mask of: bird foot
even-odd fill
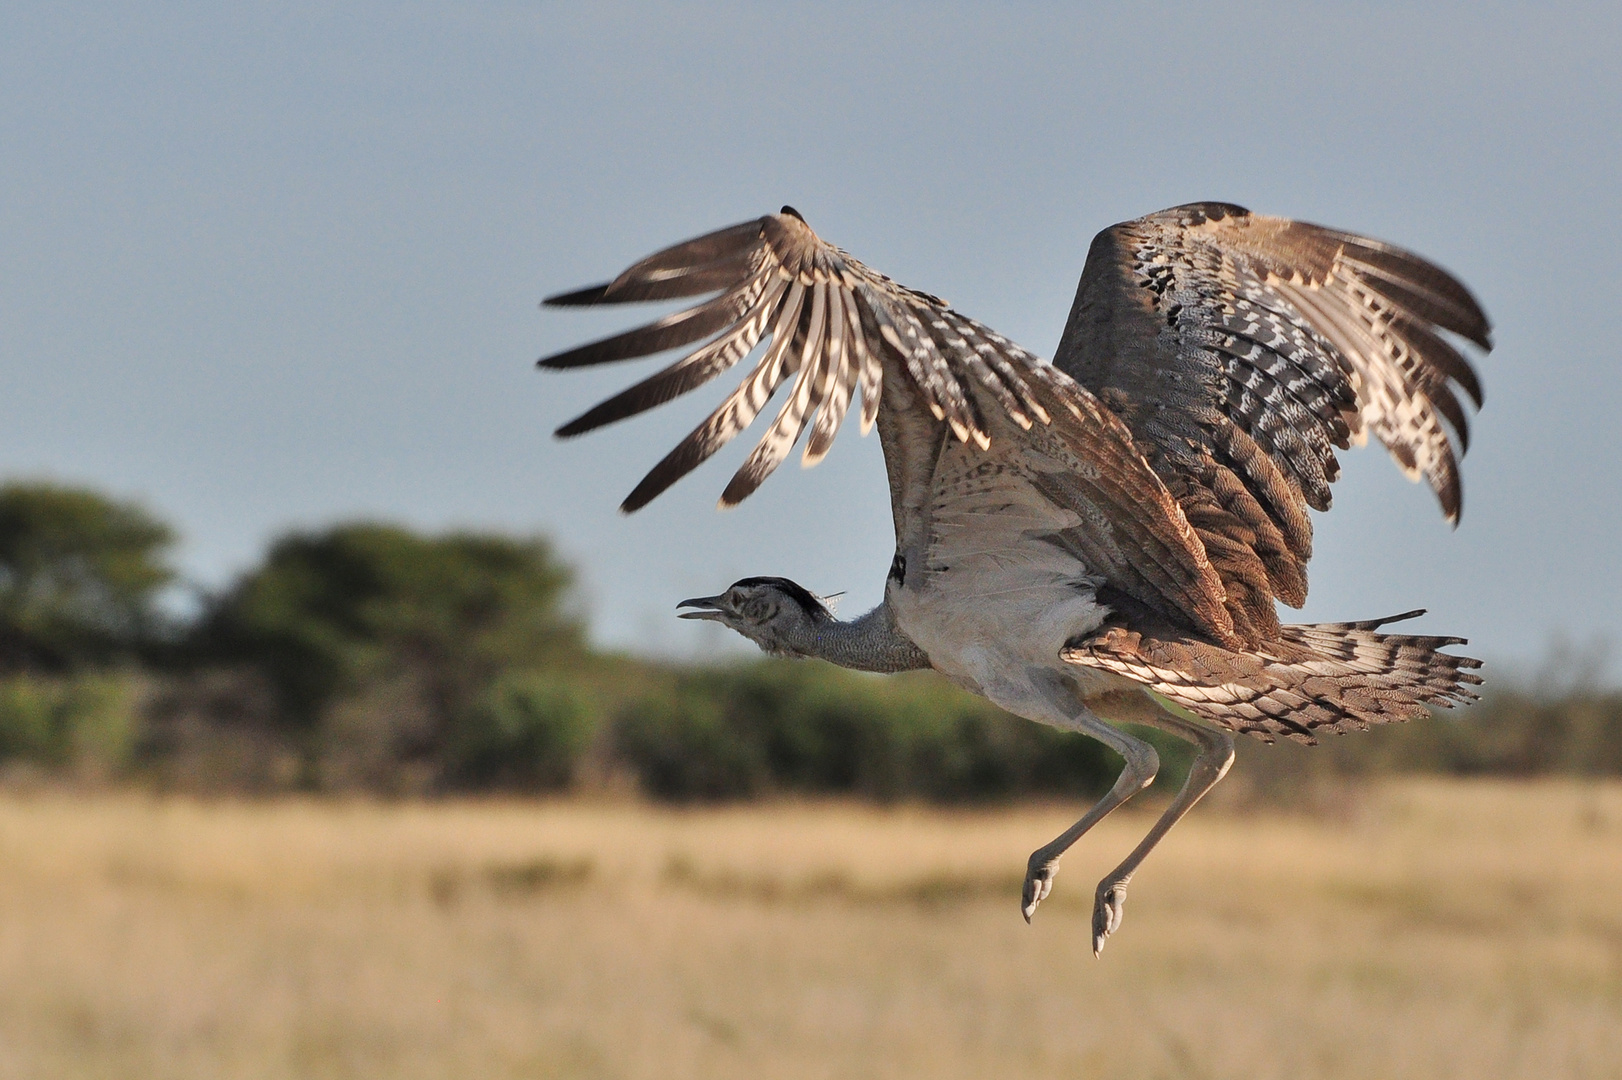
[[[1028,868],[1022,891],[1022,912],[1026,922],[1030,922],[1037,906],[1051,891],[1053,878],[1058,866],[1058,860],[1046,858],[1040,850],[1030,857]]]
[[[1120,928],[1127,882],[1106,879],[1098,885],[1093,916],[1093,949],[1095,957],[1099,955],[1107,938]]]

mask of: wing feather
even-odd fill
[[[1255,214],[1227,203],[1181,206],[1106,229],[1093,244],[1055,363],[1120,415],[1197,530],[1227,588],[1229,614],[1264,637],[1279,630],[1273,600],[1304,603],[1312,530],[1306,509],[1326,510],[1340,469],[1335,453],[1372,432],[1409,477],[1429,481],[1449,521],[1457,521],[1462,499],[1456,459],[1468,446],[1468,417],[1455,387],[1479,407],[1483,396],[1476,372],[1444,332],[1491,349],[1488,319],[1467,289],[1444,270],[1400,248],[1337,230]]]
[[[759,364],[714,412],[649,472],[620,506],[623,512],[632,513],[641,508],[710,457],[736,435],[748,427],[773,394],[784,377],[784,359],[794,339],[794,329],[799,323],[806,288],[796,279],[791,284],[773,330],[773,341]]]
[[[757,274],[705,304],[671,314],[653,322],[609,338],[557,354],[540,361],[541,366],[558,369],[593,365],[646,356],[693,343],[732,325],[752,307],[769,282]]]
[[[804,342],[800,352],[797,377],[792,392],[763,438],[723,492],[720,502],[723,507],[734,506],[753,493],[787,456],[800,434],[809,413],[817,407],[824,384],[823,372],[829,358],[821,350],[827,315],[828,285],[826,281],[817,281],[811,288],[812,299]]]
[[[960,440],[987,445],[986,423],[966,385],[979,386],[1024,427],[1031,419],[1000,337],[969,342],[960,318],[937,298],[899,285],[818,238],[794,211],[784,211],[666,248],[632,266],[609,283],[553,297],[547,303],[574,306],[690,296],[720,289],[720,295],[637,328],[546,357],[539,365],[559,369],[632,359],[698,343],[698,347],[657,373],[564,424],[557,433],[565,438],[643,412],[710,382],[770,337],[768,350],[733,395],[644,478],[623,509],[635,510],[691,470],[749,425],[786,376],[795,376],[789,399],[722,497],[729,506],[757,489],[809,428],[804,460],[810,466],[826,455],[859,389],[862,432],[870,431],[882,404],[886,364],[897,361],[933,416],[945,422]],[[1014,367],[1034,360],[1024,353]],[[789,338],[803,335],[788,353]]]
[[[828,317],[827,352],[827,369],[828,383],[825,402],[816,417],[802,459],[803,466],[809,468],[820,462],[829,450],[846,413],[855,389],[856,373],[851,350],[846,348],[848,311],[844,303],[842,289],[833,289],[831,293]]]
[[[841,290],[841,299],[847,314],[847,325],[853,329],[848,344],[859,370],[859,383],[862,400],[860,415],[860,431],[865,436],[874,426],[882,399],[882,365],[876,352],[868,347],[866,334],[854,294],[846,290]]]
[[[728,370],[755,348],[764,335],[775,306],[789,285],[785,279],[777,278],[768,287],[753,307],[735,327],[717,339],[565,424],[556,431],[560,437],[571,437],[654,408],[704,385]]]
[[[664,300],[698,295],[726,287],[745,274],[747,265],[757,254],[759,222],[750,221],[666,248],[634,264],[609,283],[549,297],[543,303],[550,306],[572,306]]]

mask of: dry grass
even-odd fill
[[[1056,1077],[1622,1077],[1622,787],[1423,782],[1372,792],[1342,820],[1199,813],[1174,833],[1133,884],[1123,931],[1094,962],[1086,924],[1093,883],[1148,826],[1144,815],[1112,818],[1066,860],[1053,896],[1028,928],[1016,912],[1023,856],[1074,816],[1073,806],[970,813],[823,805],[675,812],[621,805],[227,803],[51,796],[0,799],[0,1077],[749,1077]]]

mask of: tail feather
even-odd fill
[[[1322,731],[1344,732],[1426,716],[1429,706],[1448,708],[1476,700],[1481,661],[1440,651],[1447,646],[1467,643],[1462,638],[1377,633],[1381,626],[1423,614],[1419,611],[1357,623],[1283,625],[1276,640],[1240,653],[1172,630],[1145,633],[1116,626],[1069,646],[1061,655],[1067,662],[1107,670],[1134,679],[1200,717],[1271,743],[1278,735],[1311,744]]]

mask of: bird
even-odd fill
[[[1231,768],[1237,734],[1314,744],[1319,736],[1412,719],[1477,698],[1480,660],[1443,651],[1467,639],[1382,632],[1423,610],[1361,622],[1281,624],[1276,604],[1304,605],[1315,512],[1328,511],[1341,451],[1375,436],[1409,479],[1429,483],[1448,522],[1457,525],[1462,503],[1458,463],[1470,439],[1464,399],[1481,408],[1482,384],[1461,346],[1492,350],[1490,322],[1459,280],[1417,254],[1364,236],[1211,201],[1178,206],[1105,228],[1093,241],[1053,360],[1044,360],[931,294],[903,286],[819,237],[793,207],[678,243],[637,262],[608,282],[546,298],[553,308],[704,298],[643,326],[540,359],[541,368],[564,370],[685,350],[674,362],[556,429],[566,439],[633,416],[700,388],[752,356],[738,385],[625,498],[621,510],[636,512],[750,426],[781,388],[787,397],[719,499],[724,508],[748,498],[804,437],[803,464],[820,462],[852,409],[862,434],[879,429],[897,541],[881,604],[844,622],[811,590],[783,577],[745,577],[717,595],[681,601],[681,617],[723,623],[771,654],[884,673],[929,669],[1015,715],[1095,738],[1124,760],[1114,786],[1073,825],[1029,856],[1020,901],[1027,922],[1050,892],[1061,856],[1099,821],[1153,781],[1160,764],[1154,748],[1117,725],[1146,725],[1192,743],[1197,752],[1184,784],[1138,846],[1096,886],[1091,924],[1094,955],[1121,926],[1127,885],[1152,848]]]

